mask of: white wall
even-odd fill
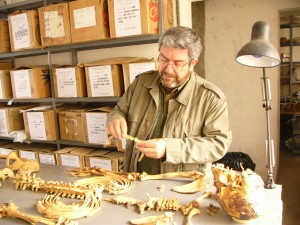
[[[239,64],[235,61],[236,54],[243,45],[250,41],[252,27],[255,22],[261,20],[268,22],[271,28],[270,41],[275,47],[279,48],[279,10],[283,9],[300,7],[300,0],[263,0],[265,1],[257,0],[210,0],[206,2],[206,21],[206,34],[205,39],[206,55],[205,60],[206,78],[219,86],[224,92],[228,99],[231,125],[233,133],[233,141],[230,148],[231,151],[241,151],[249,154],[256,164],[256,172],[264,178],[267,177],[265,150],[266,128],[266,122],[265,111],[262,107],[261,81],[262,71],[261,69],[247,67]],[[276,175],[278,166],[279,138],[279,92],[280,88],[279,73],[279,67],[266,69],[267,74],[270,78],[271,82],[272,102],[273,110],[271,110],[271,135],[275,142],[276,160],[275,177]]]

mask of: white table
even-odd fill
[[[117,205],[113,203],[102,201],[102,208],[98,213],[90,217],[78,219],[79,225],[128,225],[130,220],[144,217],[152,215],[160,215],[164,212],[148,211],[140,215],[135,206],[127,208],[123,205]],[[143,201],[147,200],[146,192],[152,197],[165,197],[169,198],[177,196],[181,205],[192,201],[202,194],[181,194],[170,191],[174,187],[191,181],[189,180],[175,179],[173,180],[134,181],[134,190],[122,195],[130,197],[134,197]],[[38,216],[43,216],[37,212],[36,207],[38,200],[42,200],[45,196],[45,192],[41,190],[38,192],[33,192],[29,190],[16,190],[11,180],[6,180],[1,182],[0,193],[0,205],[11,200],[17,205],[22,212]],[[261,225],[282,225],[282,214],[281,185],[277,185],[275,189],[266,189],[266,203],[264,213],[255,223]],[[237,225],[238,223],[234,222],[231,217],[227,215],[223,209],[213,216],[209,215],[205,212],[210,202],[219,207],[215,193],[215,188],[212,186],[213,196],[201,200],[201,214],[194,216],[192,220],[194,225],[200,224],[211,225]],[[82,178],[66,176],[67,167],[49,165],[41,164],[41,170],[35,174],[45,181],[51,180],[56,181],[73,181]],[[17,219],[5,218],[0,219],[0,225],[23,224],[28,224],[27,222]],[[177,225],[181,225],[186,224],[185,218],[179,210],[173,217]],[[5,161],[0,158],[0,169],[4,169]],[[165,191],[159,191],[158,188],[161,184],[165,184]],[[115,197],[103,191],[103,198],[108,197]]]

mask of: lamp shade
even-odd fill
[[[242,47],[238,53],[236,59],[238,63],[248,66],[253,67],[257,67],[262,68],[278,66],[281,63],[279,54],[277,50],[269,41],[269,33],[270,29],[269,24],[263,21],[258,21],[253,25],[252,30],[251,41]]]

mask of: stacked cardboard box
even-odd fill
[[[54,151],[56,150],[56,146],[55,145],[40,143],[33,143],[29,144],[23,143],[11,143],[3,146],[1,147],[4,149],[18,152],[18,156],[21,158],[25,158],[30,160],[34,160],[40,163],[44,163],[45,162],[41,162],[40,159],[39,154],[45,152],[52,153],[52,158],[54,155]],[[55,158],[53,159],[54,161],[50,164],[55,164]]]
[[[5,106],[1,106],[0,109],[0,136],[8,137],[11,132],[24,129],[24,123],[22,113],[21,115],[20,110],[24,110],[33,107],[33,105],[27,104],[19,104],[21,105]]]
[[[152,71],[157,70],[157,66],[156,61],[150,60],[146,61],[136,62],[130,63],[126,63],[122,64],[123,71],[124,83],[125,91],[135,78],[136,76],[144,72],[148,71]]]
[[[85,70],[87,87],[88,97],[95,97],[122,96],[124,92],[123,76],[122,71],[122,65],[117,62],[116,60],[112,59],[108,59],[104,60],[100,60],[89,63],[84,64]]]
[[[83,126],[83,122],[82,113],[90,109],[95,108],[93,107],[86,107],[82,106],[84,107],[71,107],[67,109],[58,112],[59,125],[60,133],[60,139],[63,140],[71,141],[84,142]]]
[[[11,14],[8,15],[8,20],[10,37],[11,49],[12,52],[25,50],[30,49],[40,48],[41,46],[39,26],[38,11],[36,10],[25,10],[23,11],[16,11]]]
[[[13,92],[13,97],[16,98],[42,98],[51,97],[50,80],[50,78],[49,69],[45,67],[39,66],[41,67],[19,67],[14,70],[10,70],[12,88]]]
[[[33,108],[25,109],[27,110],[22,110],[23,114],[25,130],[27,138],[29,139],[36,140],[42,140],[53,141],[57,139],[57,137],[55,125],[55,112],[53,109],[52,105],[42,105]],[[56,107],[56,111],[60,111],[64,109],[68,106],[66,105],[59,105]]]
[[[123,170],[124,157],[124,153],[122,152],[113,151],[101,150],[95,150],[85,156],[85,165],[88,167],[95,167],[95,166],[109,170],[118,172],[122,172]]]
[[[111,111],[112,107],[99,107],[101,108],[97,108],[82,112],[83,125],[83,129],[84,143],[91,144],[103,145],[107,142],[108,136],[107,132],[106,131],[106,126],[107,114]]]
[[[11,51],[10,40],[9,32],[8,21],[3,19],[0,19],[0,53],[10,52]]]
[[[10,70],[12,69],[12,63],[10,62],[0,62],[0,99],[10,99],[13,97],[12,90],[10,74]]]
[[[87,95],[87,89],[86,85],[85,72],[83,67],[73,66],[60,66],[62,67],[52,68],[53,74],[54,92],[55,96],[60,98],[67,97],[86,97]]]
[[[61,3],[57,4],[49,5],[39,8],[38,7],[39,21],[40,26],[41,44],[46,47],[50,46],[66,44],[70,44],[71,42],[70,24],[69,15],[69,8],[68,3]]]
[[[69,10],[71,29],[72,43],[91,41],[103,39],[106,39],[110,37],[109,30],[109,25],[107,4],[107,0],[76,0],[78,1],[73,1],[69,3]]]
[[[95,149],[83,147],[68,147],[61,149],[56,152],[57,164],[59,165],[73,167],[82,168],[86,166],[85,163],[84,156],[87,155],[95,150]]]

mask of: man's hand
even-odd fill
[[[127,123],[125,119],[123,118],[119,119],[115,119],[109,123],[106,129],[107,133],[115,138],[120,140],[121,139],[127,134]]]
[[[159,139],[153,139],[145,141],[140,141],[137,143],[136,143],[135,147],[145,154],[148,157],[152,158],[157,159],[165,157],[166,153],[165,144],[165,140],[161,138]]]

